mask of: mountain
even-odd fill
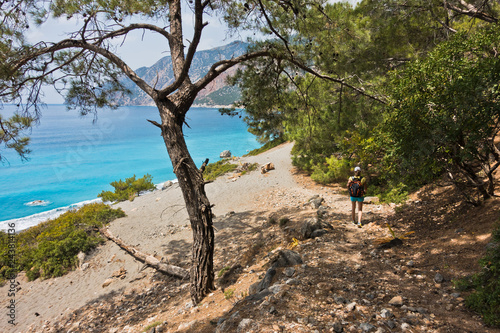
[[[195,82],[206,74],[214,62],[239,56],[247,51],[248,44],[240,41],[236,41],[224,46],[218,47],[208,50],[199,51],[195,53],[190,71],[189,73],[192,81]],[[226,85],[226,78],[237,70],[235,66],[218,77],[198,94],[195,104],[208,106],[223,105],[230,105],[240,97],[239,88]],[[160,89],[172,83],[174,79],[171,60],[171,56],[166,56],[150,67],[142,67],[136,70],[136,74],[150,84]],[[151,105],[153,102],[151,98],[134,84],[130,79],[126,78],[121,82],[133,93],[129,95],[122,96],[122,105]]]

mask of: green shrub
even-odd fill
[[[487,252],[486,256],[480,260],[481,271],[470,277],[464,278],[455,282],[455,286],[461,290],[475,290],[466,299],[466,306],[477,312],[482,316],[485,323],[495,327],[500,327],[500,225],[498,225],[493,232],[493,246]]]
[[[254,164],[250,164],[247,168],[247,169],[241,172],[241,175],[244,175],[249,172],[254,171],[258,169],[259,165],[258,163],[252,163]]]
[[[126,177],[125,181],[119,180],[109,184],[115,188],[114,192],[110,191],[103,191],[98,195],[103,201],[108,202],[118,202],[128,200],[132,201],[139,193],[143,191],[147,191],[155,189],[155,186],[152,181],[152,175],[147,174],[137,180],[135,174],[133,177],[127,178]]]
[[[220,278],[221,277],[228,271],[232,268],[230,266],[226,266],[219,271],[217,276]]]
[[[216,179],[218,177],[228,172],[230,172],[236,169],[238,165],[234,164],[228,163],[228,160],[221,160],[215,163],[209,163],[206,167],[203,173],[203,174],[205,181],[212,181]]]
[[[311,179],[321,184],[327,184],[335,182],[340,182],[344,181],[346,182],[351,173],[351,166],[349,161],[345,159],[339,159],[334,156],[325,159],[325,163],[319,165],[313,166],[313,172],[311,175]]]
[[[156,321],[151,324],[147,325],[143,330],[143,332],[149,332],[151,329],[156,327],[162,325],[162,322],[160,321]]]
[[[234,297],[234,291],[236,290],[232,289],[226,289],[224,292],[224,298],[227,300],[232,299],[230,298]]]
[[[382,193],[378,195],[382,203],[394,203],[398,204],[403,203],[408,200],[408,194],[409,196],[408,188],[405,184],[401,183],[400,183],[396,185],[395,185],[384,191],[383,189],[381,192]]]
[[[104,226],[112,220],[126,215],[121,209],[113,209],[103,203],[95,203],[84,206],[78,210],[68,211],[55,219],[47,221],[16,234],[14,240],[17,264],[12,268],[8,255],[9,243],[9,235],[4,232],[0,232],[0,282],[4,281],[14,274],[24,270],[31,281],[39,277],[45,278],[61,276],[76,266],[77,262],[77,253],[82,252],[88,252],[104,241],[97,229]]]

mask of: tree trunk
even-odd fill
[[[190,274],[191,286],[191,298],[194,304],[198,304],[208,293],[215,289],[214,284],[213,258],[214,250],[214,235],[211,206],[205,192],[203,176],[196,166],[190,155],[185,142],[182,128],[184,121],[184,116],[187,110],[179,110],[170,102],[157,102],[162,120],[162,135],[176,175],[184,198],[193,233],[192,266]]]
[[[135,248],[129,245],[125,244],[122,240],[114,236],[107,228],[98,229],[100,233],[126,251],[135,258],[154,268],[159,271],[169,275],[183,279],[189,279],[189,272],[181,267],[176,266],[167,264],[148,254],[141,252]]]

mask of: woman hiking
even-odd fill
[[[352,222],[358,225],[361,229],[362,225],[361,221],[362,219],[362,210],[364,198],[366,191],[366,178],[361,175],[361,168],[357,165],[354,170],[354,176],[349,177],[347,185],[349,191],[350,199],[352,203]],[[356,204],[358,207],[358,218],[356,222],[355,209],[356,211]]]

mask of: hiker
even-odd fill
[[[349,177],[347,185],[349,190],[350,199],[352,203],[352,219],[353,223],[358,225],[358,227],[362,227],[362,222],[361,224],[362,216],[362,210],[364,198],[364,195],[366,191],[366,181],[365,177],[361,176],[361,169],[358,165],[354,170],[354,176]],[[356,203],[358,207],[358,220],[356,221],[355,213],[356,207]]]

